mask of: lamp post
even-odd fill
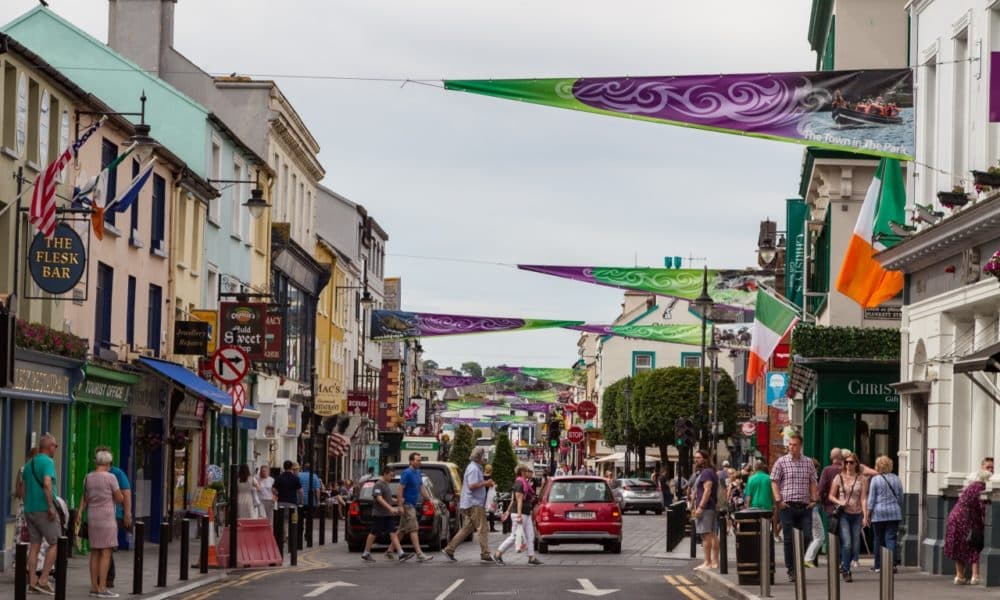
[[[713,464],[717,461],[715,456],[717,444],[716,441],[717,437],[718,419],[717,411],[718,387],[718,382],[720,374],[718,367],[718,358],[720,349],[713,339],[712,343],[706,350],[710,360],[710,388],[709,392],[710,402],[710,423],[711,429],[709,439],[710,437],[711,444],[709,451]]]
[[[625,470],[625,477],[629,476],[631,468],[630,454],[631,440],[631,398],[632,394],[631,383],[631,378],[627,381],[624,393],[626,402],[625,407],[625,454],[624,458]]]
[[[707,441],[705,424],[707,420],[704,415],[707,415],[705,393],[705,367],[706,341],[707,321],[714,305],[714,301],[708,292],[707,265],[703,271],[703,283],[701,293],[692,303],[699,312],[701,319],[701,352],[699,356],[699,410],[702,416],[702,425],[699,442],[703,448]]]

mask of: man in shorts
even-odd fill
[[[371,549],[378,535],[387,535],[390,540],[390,545],[386,556],[391,556],[401,562],[405,561],[413,557],[414,553],[404,553],[401,547],[398,535],[394,526],[394,516],[402,512],[398,506],[393,506],[391,489],[389,483],[393,476],[394,471],[391,466],[385,465],[382,470],[381,477],[376,480],[372,492],[373,503],[372,514],[372,523],[369,535],[367,537],[364,550],[361,557],[366,562],[375,562],[371,555]],[[390,553],[395,550],[395,557]]]
[[[716,498],[718,487],[720,483],[717,475],[705,451],[700,449],[695,454],[695,470],[698,474],[694,487],[694,509],[693,514],[696,520],[696,532],[702,536],[704,560],[696,569],[713,568],[719,568],[719,545],[717,531],[717,515]]]
[[[54,437],[46,432],[38,441],[38,453],[23,467],[23,478],[25,486],[24,512],[28,527],[30,540],[27,565],[36,566],[43,539],[49,544],[40,576],[36,574],[34,568],[30,568],[28,591],[49,595],[55,595],[55,588],[48,580],[49,574],[56,560],[57,542],[62,532],[62,526],[57,511],[55,500],[57,493],[55,464],[53,459],[58,446]]]
[[[422,474],[420,470],[421,464],[421,456],[419,452],[414,452],[409,455],[409,467],[400,475],[400,494],[403,500],[403,511],[397,533],[401,540],[404,535],[409,534],[411,543],[416,554],[418,562],[425,562],[434,558],[422,552],[419,539],[419,528],[417,515],[418,505],[422,499],[430,500],[424,487]]]

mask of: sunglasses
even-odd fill
[[[857,461],[852,460],[849,460],[845,461],[845,464],[857,464]]]

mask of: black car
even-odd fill
[[[449,517],[449,526],[451,531],[456,532],[461,528],[461,518],[458,508],[462,487],[462,474],[454,463],[442,461],[424,461],[421,467],[421,472],[425,477],[429,477],[440,498],[446,506]],[[409,467],[409,463],[397,462],[389,465],[394,471],[396,478]],[[471,541],[473,536],[468,536],[465,541]]]
[[[439,550],[448,543],[451,535],[447,507],[436,492],[431,479],[425,475],[423,479],[423,486],[433,500],[425,500],[418,510],[418,523],[420,544],[433,550]],[[350,552],[362,552],[374,518],[372,519],[374,479],[369,479],[359,483],[358,487],[349,504],[345,525],[345,538]],[[393,495],[392,504],[397,506],[400,486],[399,477],[395,476],[389,484]],[[387,535],[379,535],[375,541],[377,545],[387,546],[390,541]],[[401,536],[401,544],[405,546],[410,544],[409,535]],[[398,527],[400,518],[397,514],[393,520]]]

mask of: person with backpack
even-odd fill
[[[24,513],[28,528],[30,542],[28,556],[28,565],[36,565],[43,540],[49,544],[44,556],[44,562],[40,575],[30,571],[28,589],[32,592],[55,596],[55,589],[48,578],[56,557],[57,541],[62,532],[63,525],[60,520],[56,502],[57,492],[57,479],[54,458],[58,445],[54,436],[47,433],[40,436],[37,454],[25,464],[23,471],[24,491]]]
[[[694,505],[693,515],[695,519],[695,532],[701,535],[703,544],[704,560],[696,569],[719,568],[719,545],[717,532],[718,500],[720,493],[724,497],[725,492],[721,491],[720,481],[706,451],[699,448],[695,453],[695,470],[698,474],[693,487]]]
[[[882,455],[875,460],[875,469],[879,474],[870,480],[867,502],[868,513],[864,523],[865,526],[871,525],[874,531],[874,571],[879,572],[882,567],[880,550],[883,546],[892,550],[894,557],[896,552],[898,527],[902,519],[903,493],[902,483],[897,475],[892,472],[893,462],[889,457]],[[895,564],[892,564],[893,572],[896,572]]]

